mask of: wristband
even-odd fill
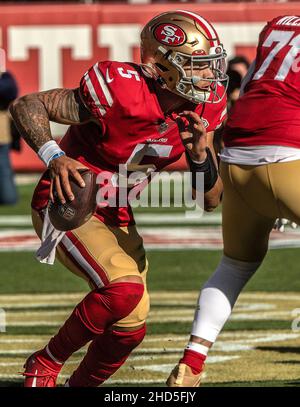
[[[39,158],[43,161],[46,166],[48,167],[50,163],[53,159],[57,158],[63,155],[65,155],[64,151],[58,145],[55,140],[51,140],[47,142],[39,149],[38,154]]]
[[[190,155],[186,152],[187,161],[190,167],[192,178],[192,187],[197,190],[198,190],[196,173],[200,172],[204,172],[204,192],[207,192],[212,189],[216,182],[218,178],[218,171],[214,162],[213,157],[209,148],[206,147],[207,157],[203,163],[197,163],[191,159]]]

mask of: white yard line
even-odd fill
[[[34,173],[32,174],[16,174],[15,179],[17,185],[25,185],[36,184],[41,176],[41,174],[39,173]]]
[[[258,332],[247,338],[234,339],[234,335],[232,332],[229,340],[224,342],[224,334],[214,346],[214,351],[229,353],[227,352],[245,351],[253,349],[256,346],[260,344],[272,343],[295,340],[300,338],[300,333],[276,333],[267,331],[262,334]],[[157,340],[159,347],[147,347],[143,346],[139,347],[131,357],[136,359],[138,358],[142,360],[146,355],[159,355],[159,357],[166,357],[172,354],[181,354],[183,347],[176,341],[176,346],[169,346],[169,344],[164,343],[164,339],[162,338]],[[20,355],[34,353],[34,349],[29,348],[25,349],[13,349],[1,349],[0,353],[4,358],[6,354],[13,354]],[[86,352],[84,348],[76,352],[76,356]],[[216,355],[214,355],[214,359],[212,361],[216,359]],[[145,340],[144,344],[146,344]]]
[[[152,225],[157,223],[158,224],[172,224],[176,225],[177,224],[196,224],[209,225],[214,224],[221,225],[221,213],[211,214],[213,215],[194,216],[196,217],[187,216],[183,213],[169,214],[164,214],[150,213],[148,214],[136,214],[135,219],[137,224],[143,224],[147,225],[148,224]]]
[[[27,338],[18,339],[14,338],[6,339],[1,338],[0,340],[0,344],[14,344],[36,343],[42,343],[46,341],[43,339],[38,338],[36,339],[25,339]]]
[[[172,363],[166,364],[152,364],[151,361],[147,364],[143,365],[139,365],[135,366],[136,371],[137,370],[145,370],[149,371],[166,373],[170,373],[171,371],[174,367],[174,361],[173,359]],[[211,356],[207,359],[206,364],[214,364],[241,358],[237,355],[232,355],[230,356]],[[182,350],[181,348],[181,352],[182,354]]]
[[[160,250],[164,251],[171,250],[221,250],[223,246],[221,226],[204,226],[197,225],[193,226],[171,227],[164,226],[160,227],[144,226],[138,228],[140,233],[143,238],[146,250]],[[32,229],[0,229],[0,251],[8,252],[19,251],[35,251],[40,245],[40,241]],[[289,230],[284,233],[276,232],[271,232],[269,247],[273,249],[300,247],[300,228],[295,230]]]
[[[138,213],[134,216],[137,224],[148,224],[152,225],[157,223],[158,224],[173,224],[175,225],[179,223],[186,224],[201,224],[205,225],[216,224],[218,225],[221,224],[221,213],[217,213],[215,214],[191,217],[182,213],[167,214],[151,213],[146,214]],[[0,226],[32,226],[31,216],[25,215],[17,215],[11,216],[0,215]]]
[[[64,293],[42,294],[0,294],[0,306],[6,305],[9,307],[19,306],[24,308],[31,307],[43,307],[47,308],[49,306],[72,306],[83,298],[86,294],[86,292],[77,292],[75,293]],[[176,291],[169,292],[167,291],[155,291],[151,293],[151,302],[157,306],[162,305],[194,305],[193,301],[196,300],[199,293],[198,291],[184,291],[186,292]],[[294,292],[268,292],[259,291],[255,292],[249,292],[241,293],[238,304],[242,304],[245,301],[261,300],[265,301],[269,300],[292,301],[300,301],[300,293]]]
[[[28,225],[32,227],[32,224],[31,217],[27,215],[21,215],[9,216],[1,215],[0,218],[0,226],[28,226]]]

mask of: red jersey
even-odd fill
[[[245,88],[244,94],[235,104],[230,113],[225,129],[224,141],[226,147],[235,146],[276,145],[300,148],[300,16],[281,16],[274,19],[266,25],[260,34],[254,71]]]
[[[119,164],[127,164],[129,171],[132,164],[155,166],[155,170],[160,170],[166,166],[178,160],[184,151],[175,119],[177,115],[173,114],[165,116],[161,109],[153,87],[153,81],[145,77],[137,64],[107,61],[97,63],[85,73],[80,83],[80,92],[83,102],[93,115],[97,123],[92,122],[76,126],[70,126],[60,145],[67,155],[79,161],[97,173],[108,172],[117,173]],[[209,132],[215,130],[226,117],[226,98],[217,104],[204,104],[195,106],[195,110],[202,118]],[[132,211],[129,204],[123,207],[97,207],[97,216],[107,224],[122,226],[134,223]],[[32,206],[37,209],[43,208],[47,203],[49,191],[49,181],[47,171],[37,186],[33,199]]]

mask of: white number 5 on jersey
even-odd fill
[[[118,67],[118,71],[121,76],[125,78],[130,79],[134,77],[136,81],[140,81],[140,78],[138,72],[133,70],[128,70],[125,72],[124,73],[124,68],[120,67],[119,69]]]

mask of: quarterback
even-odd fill
[[[126,164],[128,170],[140,168],[147,173],[147,168],[161,169],[178,160],[185,151],[192,174],[204,172],[204,202],[206,210],[211,210],[218,205],[222,189],[213,148],[213,133],[226,117],[226,96],[225,52],[213,26],[201,16],[187,11],[178,10],[159,15],[146,24],[141,33],[141,64],[106,61],[97,62],[85,73],[77,89],[55,89],[22,97],[11,106],[11,113],[21,134],[48,167],[36,187],[32,201],[32,218],[37,234],[41,237],[44,212],[55,188],[61,203],[74,199],[68,178],[72,175],[84,189],[83,181],[78,169],[86,167],[98,174],[105,172],[117,173],[119,164]],[[59,373],[65,361],[76,351],[91,341],[85,357],[65,385],[72,387],[95,387],[107,380],[125,361],[133,349],[143,340],[146,330],[145,320],[149,309],[149,298],[146,286],[147,261],[142,239],[136,229],[132,211],[129,202],[127,206],[105,207],[99,206],[91,219],[82,226],[66,233],[57,247],[57,259],[70,270],[88,281],[91,291],[76,307],[55,336],[51,338],[46,347],[30,356],[25,363],[25,387],[54,387]],[[50,131],[49,120],[71,125],[59,145],[53,140]]]
[[[242,87],[241,96],[231,111],[224,130],[224,139],[225,147],[221,154],[220,172],[224,187],[222,214],[224,249],[223,255],[215,272],[204,285],[200,294],[194,319],[190,340],[178,365],[174,368],[167,381],[169,386],[198,386],[208,351],[214,342],[231,313],[234,305],[242,289],[260,266],[267,252],[269,236],[276,218],[285,218],[298,224],[300,220],[300,211],[299,202],[300,196],[299,181],[300,159],[300,76],[299,72],[300,50],[300,16],[279,16],[268,23],[260,34],[256,57],[249,70]]]

